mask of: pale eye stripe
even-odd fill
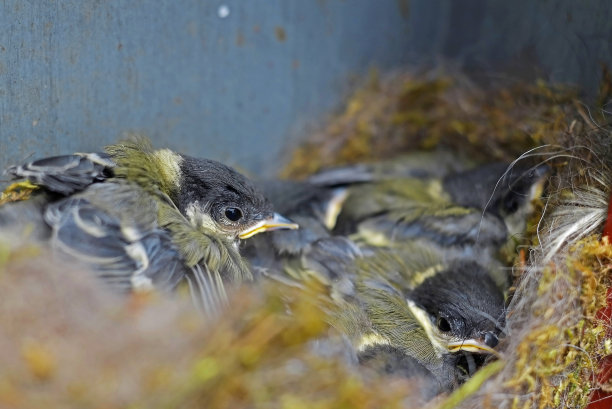
[[[434,328],[425,312],[420,308],[411,300],[407,300],[407,304],[410,311],[416,320],[426,333],[431,342],[434,347],[437,357],[441,357],[443,353],[445,353],[447,349],[442,343],[439,339],[434,332]]]

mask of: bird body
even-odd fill
[[[348,234],[362,249],[376,247],[391,248],[398,253],[409,253],[412,244],[427,248],[443,260],[450,261],[459,259],[476,261],[487,269],[500,288],[506,288],[509,278],[500,262],[500,250],[514,246],[514,237],[522,234],[531,206],[531,200],[538,196],[548,170],[547,166],[530,167],[525,165],[491,164],[438,177],[406,178],[387,178],[377,182],[351,185],[334,231],[341,234]],[[404,254],[404,258],[409,258],[410,254]]]
[[[13,226],[27,223],[28,212],[20,211],[35,203],[42,214],[53,247],[63,254],[87,265],[94,270],[109,284],[122,290],[158,288],[171,289],[183,280],[188,281],[194,294],[203,302],[205,311],[214,312],[225,297],[224,282],[252,279],[250,271],[238,250],[237,241],[267,229],[292,228],[298,227],[274,212],[270,203],[250,181],[232,169],[215,161],[193,158],[164,149],[156,150],[142,137],[107,147],[105,154],[77,154],[44,159],[20,166],[9,168],[8,172],[16,177],[26,177],[44,191],[30,201],[5,204],[0,210],[0,226]]]

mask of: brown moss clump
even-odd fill
[[[289,178],[300,178],[326,167],[387,158],[409,151],[439,148],[445,148],[458,151],[475,161],[512,160],[532,147],[542,144],[548,136],[566,130],[565,114],[570,111],[577,92],[569,87],[552,86],[543,82],[481,87],[477,86],[464,76],[457,74],[434,73],[420,74],[408,72],[384,77],[372,76],[368,84],[354,93],[349,99],[342,112],[330,120],[325,128],[310,137],[294,150],[281,176]]]

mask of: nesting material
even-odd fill
[[[550,142],[550,135],[567,131],[566,115],[574,109],[577,93],[572,87],[554,86],[541,82],[530,84],[519,82],[485,88],[477,85],[459,72],[441,71],[418,73],[408,71],[380,77],[375,71],[367,83],[351,95],[343,109],[322,128],[291,152],[289,162],[281,174],[288,178],[300,178],[327,167],[390,158],[400,153],[418,150],[445,149],[476,162],[501,160],[510,162],[531,148]]]

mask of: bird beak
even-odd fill
[[[454,353],[462,351],[485,354],[491,354],[497,356],[500,354],[497,351],[487,345],[483,342],[476,339],[468,339],[463,341],[447,343],[447,345],[449,352]]]
[[[263,220],[248,228],[239,233],[239,239],[246,239],[254,235],[262,232],[269,231],[285,229],[289,229],[294,230],[299,228],[299,225],[282,216],[277,213],[274,213],[273,217]]]

